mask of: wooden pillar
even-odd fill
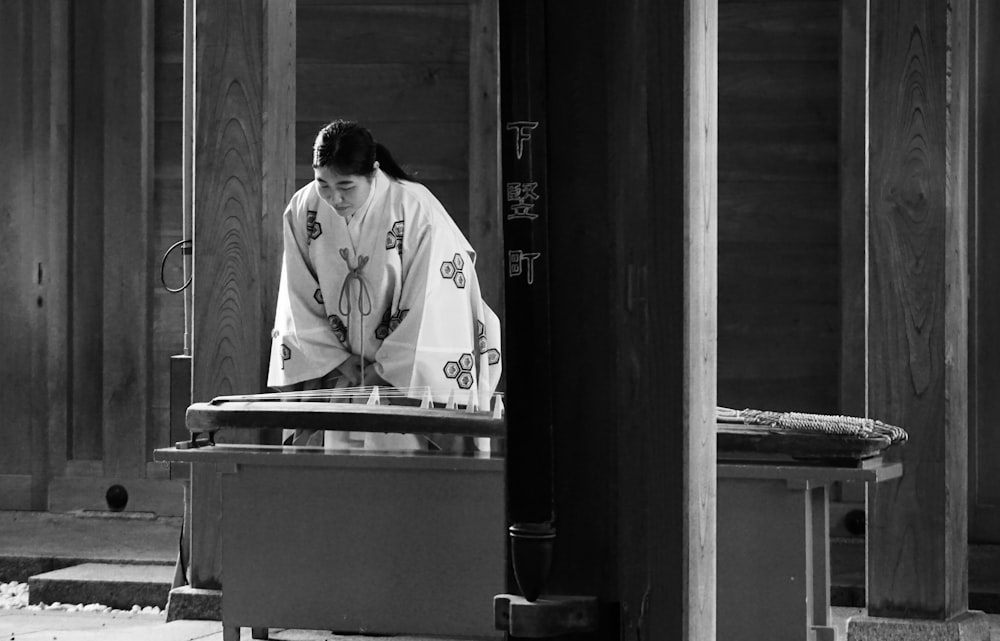
[[[869,323],[869,408],[871,416],[906,427],[911,438],[901,452],[905,475],[898,482],[876,485],[870,500],[868,609],[871,616],[945,620],[967,610],[967,401],[968,281],[967,270],[969,14],[970,0],[910,0],[903,2],[872,0],[870,18],[870,89],[869,260],[870,264]]]
[[[152,215],[153,93],[153,12],[152,0],[120,0],[102,5],[107,36],[104,41],[104,189],[103,406],[103,456],[105,477],[141,478],[145,476],[151,380],[150,358],[151,300],[149,221]]]
[[[616,374],[609,388],[617,405],[618,569],[622,639],[715,639],[716,360],[717,321],[717,3],[713,0],[669,2],[637,0],[613,5],[607,19],[612,33],[609,60],[608,168],[617,283],[612,298]]]
[[[549,245],[550,249],[556,544],[551,590],[564,594],[593,594],[614,605],[617,618],[605,638],[710,640],[715,638],[716,360],[716,308],[717,4],[714,0],[589,2],[546,5]]]
[[[263,376],[276,290],[280,255],[280,218],[291,193],[294,115],[294,4],[253,0],[227,0],[223,2],[196,2],[195,99],[193,342],[193,401],[205,401],[218,394],[263,392]]]
[[[499,316],[504,327],[504,285],[502,244],[497,242],[497,236],[501,231],[500,207],[502,199],[499,168],[500,162],[499,115],[500,89],[499,40],[499,0],[474,0],[469,3],[470,24],[469,93],[469,240],[477,252],[476,267],[484,299]]]
[[[192,343],[192,400],[202,402],[220,394],[264,392],[269,339],[279,275],[281,243],[280,219],[292,191],[294,175],[295,77],[295,3],[264,0],[196,0],[195,4],[193,241],[194,249]],[[192,477],[192,493],[202,496],[194,500],[190,568],[193,587],[218,587],[221,578],[219,570],[217,484],[213,471]]]

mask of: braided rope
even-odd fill
[[[785,430],[867,437],[875,435],[888,437],[892,443],[907,441],[907,433],[901,428],[874,419],[837,415],[827,415],[796,412],[779,412],[749,409],[745,409],[737,413],[739,418],[747,425],[764,425]]]

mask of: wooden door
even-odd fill
[[[182,508],[181,487],[166,480],[166,467],[150,463],[152,448],[168,444],[169,355],[180,351],[183,324],[174,312],[182,303],[164,304],[154,294],[160,280],[153,252],[178,239],[169,235],[180,227],[179,192],[171,181],[180,160],[179,134],[176,148],[170,145],[169,107],[176,98],[179,122],[180,82],[176,39],[171,34],[181,33],[182,0],[133,2],[117,5],[100,0],[0,2],[0,77],[9,93],[0,116],[0,260],[5,277],[0,282],[0,338],[5,356],[0,387],[6,418],[0,422],[0,509],[106,509],[105,492],[111,484],[122,482],[132,495],[127,509],[179,514]],[[154,162],[152,138],[159,133],[162,145]]]
[[[36,202],[36,188],[45,182],[47,170],[42,161],[47,150],[44,138],[35,135],[35,128],[44,111],[37,115],[33,104],[45,94],[35,91],[33,60],[41,48],[32,46],[33,28],[42,11],[28,3],[4,2],[0,4],[0,85],[5,88],[3,114],[0,120],[0,302],[0,400],[5,411],[0,426],[0,508],[29,509],[44,504],[47,422],[43,409],[47,386],[45,350],[47,293],[44,286],[48,268],[46,219]]]

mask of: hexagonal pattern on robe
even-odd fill
[[[458,376],[456,380],[459,387],[464,390],[469,389],[473,386],[474,378],[470,372],[462,371]]]
[[[444,373],[447,378],[452,379],[456,379],[461,372],[461,369],[457,361],[448,361],[444,367]]]

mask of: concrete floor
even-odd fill
[[[139,563],[172,563],[176,558],[181,525],[181,517],[148,517],[142,514],[124,512],[120,513],[98,512],[58,513],[23,511],[0,511],[0,556],[7,557],[100,560]]]

